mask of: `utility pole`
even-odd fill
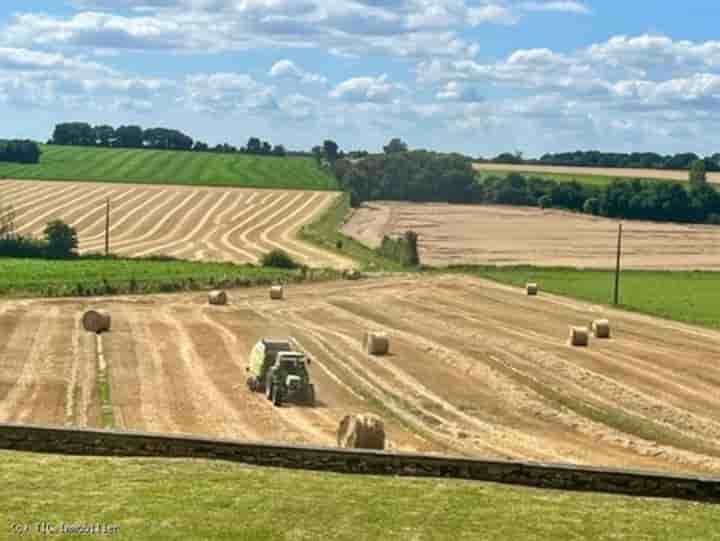
[[[109,239],[110,217],[110,198],[108,198],[106,205],[106,216],[105,239],[105,255],[108,256],[109,254]]]
[[[616,267],[615,277],[614,300],[614,305],[618,306],[619,302],[619,296],[620,274],[620,269],[622,246],[622,238],[623,226],[620,222],[618,230],[617,252]]]

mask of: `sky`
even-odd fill
[[[655,0],[2,0],[0,7],[0,138],[49,139],[54,124],[67,121],[176,128],[203,142],[244,145],[251,136],[304,151],[330,137],[345,150],[379,151],[392,137],[400,137],[412,148],[459,152],[476,157],[519,151],[527,157],[573,150],[712,154],[720,151],[720,67],[720,4],[715,0],[659,1]]]

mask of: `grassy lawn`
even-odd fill
[[[76,296],[115,293],[151,293],[239,286],[263,285],[279,280],[291,282],[304,280],[300,270],[286,270],[228,263],[212,263],[132,259],[96,259],[56,260],[8,258],[0,257],[0,295],[13,297],[28,296]],[[332,271],[313,271],[313,278],[333,277]]]
[[[320,216],[313,222],[304,226],[299,232],[299,238],[326,250],[355,260],[358,264],[358,268],[377,271],[399,271],[406,270],[398,263],[382,256],[361,243],[341,233],[340,230],[350,209],[349,194],[343,194]],[[338,248],[338,242],[342,244],[342,248]]]
[[[720,328],[720,273],[700,271],[628,271],[621,274],[620,299],[622,308],[674,320],[716,328]],[[598,270],[583,270],[563,268],[511,267],[490,267],[461,266],[451,268],[451,272],[466,272],[523,288],[528,281],[537,281],[543,290],[600,304],[612,304],[614,281],[614,271]]]
[[[530,539],[563,541],[568,540],[720,540],[720,506],[663,500],[631,499],[625,497],[540,490],[463,481],[386,478],[253,468],[231,463],[190,460],[83,458],[0,452],[3,469],[3,505],[0,511],[0,539],[46,539],[35,532],[22,536],[13,534],[13,529],[46,521],[59,528],[61,523],[106,525],[117,529],[113,535],[97,536],[110,539],[235,540],[463,540]],[[85,539],[92,536],[54,536],[63,539]]]
[[[335,178],[319,168],[313,159],[298,157],[265,157],[237,154],[218,154],[206,152],[172,151],[136,149],[115,149],[51,145],[42,147],[43,153],[39,164],[0,163],[0,177],[23,179],[87,181],[127,182],[138,183],[220,186],[291,189],[334,190],[338,188]]]

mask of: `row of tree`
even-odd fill
[[[250,137],[246,147],[239,148],[228,144],[219,144],[212,147],[203,141],[195,141],[189,136],[178,130],[158,127],[147,129],[135,125],[115,127],[107,125],[92,126],[83,122],[70,122],[56,125],[49,144],[79,146],[89,146],[162,149],[171,150],[187,150],[224,153],[233,153],[237,152],[262,155],[285,156],[287,153],[283,145],[273,145],[256,137]]]
[[[41,151],[38,144],[29,140],[0,140],[0,162],[13,162],[29,164],[34,164],[39,162]]]
[[[676,170],[689,169],[695,161],[703,161],[707,171],[720,171],[720,153],[716,153],[711,156],[703,158],[694,153],[682,153],[664,156],[656,153],[605,153],[597,151],[577,151],[573,152],[544,154],[539,160],[524,160],[521,152],[499,154],[491,161],[499,163],[516,164],[535,164],[565,166],[587,166],[615,168],[636,168]]]
[[[396,152],[370,156],[360,160],[338,159],[333,165],[333,169],[342,186],[350,193],[352,205],[356,206],[365,201],[380,199],[425,202],[453,202],[457,203],[479,201],[479,185],[476,181],[475,173],[470,163],[460,154],[442,154],[421,150],[419,151]]]
[[[487,203],[561,208],[614,218],[697,223],[720,223],[720,195],[715,188],[704,182],[696,182],[689,185],[677,182],[666,181],[617,179],[604,186],[587,185],[576,181],[560,182],[513,173],[504,177],[488,176],[481,182],[480,201]]]

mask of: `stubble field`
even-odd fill
[[[473,164],[475,171],[507,173],[513,172],[524,173],[538,173],[568,175],[576,175],[580,178],[590,176],[617,178],[633,178],[659,180],[688,181],[689,175],[688,171],[682,170],[668,170],[624,168],[583,167],[563,166],[531,165],[496,164],[491,163],[477,163]],[[720,183],[720,173],[711,172],[706,175],[709,183]]]
[[[233,292],[228,307],[209,307],[203,294],[105,298],[91,304],[111,311],[114,328],[102,338],[110,375],[109,399],[116,428],[162,432],[206,434],[241,439],[334,445],[338,420],[347,413],[373,411],[386,419],[391,449],[675,471],[720,472],[720,409],[715,398],[720,390],[720,369],[708,360],[720,355],[720,333],[550,296],[526,298],[521,290],[466,276],[402,277],[292,287],[285,302],[270,301],[264,288]],[[80,317],[90,300],[5,302],[0,309],[0,332],[7,337],[0,346],[0,421],[98,427],[103,421],[97,375],[95,336],[80,330]],[[310,371],[317,387],[318,406],[312,408],[289,404],[277,409],[261,394],[252,394],[245,386],[245,360],[252,345],[263,336],[294,336],[313,359]],[[614,338],[593,341],[588,349],[570,348],[566,343],[568,328],[602,316],[611,318]],[[391,337],[391,355],[369,358],[360,343],[366,329],[385,330]]]
[[[126,256],[146,256],[163,255],[198,261],[229,261],[237,263],[256,263],[263,254],[280,247],[300,262],[313,266],[350,267],[352,262],[296,240],[296,234],[302,225],[311,221],[338,197],[338,192],[269,190],[89,183],[15,181],[0,181],[0,201],[13,207],[16,214],[15,224],[18,234],[40,236],[46,223],[59,218],[77,228],[81,253],[104,252],[105,242],[106,201],[110,199],[111,206],[110,247],[113,253]]]
[[[379,246],[383,235],[399,235],[410,229],[418,233],[421,263],[428,265],[476,264],[493,265],[530,265],[587,268],[615,268],[618,221],[589,215],[527,207],[480,205],[416,204],[390,202],[372,202],[355,211],[343,229],[344,233],[369,246]],[[720,270],[720,227],[709,225],[680,224],[626,221],[624,225],[623,248],[623,268],[644,270]]]

